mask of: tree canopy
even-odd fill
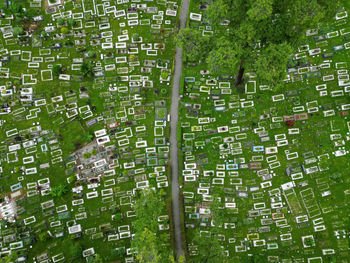
[[[176,38],[177,45],[184,49],[185,52],[189,61],[196,62],[200,61],[205,60],[206,56],[205,52],[211,51],[210,50],[212,46],[211,43],[211,38],[206,36],[202,36],[202,34],[199,30],[193,29],[185,28],[181,30],[180,31]]]
[[[156,262],[169,263],[174,262],[172,254],[167,245],[170,236],[165,232],[161,232],[159,229],[159,224],[158,220],[159,216],[166,214],[165,202],[162,196],[158,193],[152,190],[145,190],[140,193],[135,203],[136,219],[133,224],[133,228],[135,229],[135,237],[132,242],[132,246],[136,251],[136,257],[138,262],[147,263],[158,263]]]
[[[327,18],[332,18],[338,10],[340,0],[329,1],[325,0],[312,0],[308,1],[298,0],[293,1],[287,0],[212,0],[205,12],[205,21],[210,24],[215,33],[212,39],[216,39],[212,45],[206,44],[209,38],[202,36],[202,32],[197,29],[191,28],[180,29],[177,39],[178,45],[183,48],[188,59],[197,61],[206,59],[210,70],[215,74],[227,74],[236,75],[236,86],[242,83],[245,69],[256,72],[258,79],[267,84],[275,85],[285,76],[288,55],[295,49],[302,44],[307,29],[316,28],[321,21]]]
[[[212,218],[213,227],[211,228],[209,233],[201,234],[200,230],[196,230],[193,240],[193,245],[197,246],[197,256],[193,258],[191,262],[196,262],[201,263],[205,262],[210,263],[219,263],[228,262],[229,260],[224,254],[224,250],[222,245],[220,243],[218,234],[220,233],[219,229],[223,227],[225,215],[225,209],[221,208],[221,204],[219,200],[219,197],[215,194],[212,202],[210,208]]]

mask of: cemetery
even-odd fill
[[[166,237],[161,245],[171,251],[169,239],[171,232],[168,215],[170,194],[168,177],[169,165],[169,120],[172,68],[175,51],[174,36],[178,21],[178,6],[181,1],[77,0],[24,0],[20,1],[5,1],[1,2],[0,35],[0,88],[1,92],[0,131],[0,262],[11,255],[15,255],[13,262],[136,262],[136,251],[133,242],[140,218],[136,203],[143,188],[162,193],[155,230]]]
[[[232,1],[210,0],[8,0],[0,2],[0,262],[67,263],[133,262],[158,263],[210,262],[257,263],[350,263],[350,118],[350,13],[350,2],[341,0],[327,1],[279,0]],[[286,40],[279,41],[280,34],[299,45],[291,47]],[[285,30],[275,30],[278,25]]]
[[[349,110],[349,52],[348,45],[350,34],[349,5],[326,25],[306,31],[304,44],[290,56],[286,76],[283,80],[283,88],[276,90],[267,82],[261,82],[254,72],[246,72],[244,87],[236,88],[232,77],[213,74],[206,64],[184,60],[183,84],[180,88],[179,132],[178,137],[180,148],[179,155],[183,189],[184,226],[189,258],[199,262],[350,262],[349,242],[350,236],[349,205],[350,201],[349,152],[350,131]],[[208,6],[205,1],[192,1],[189,12],[188,27],[197,30],[202,36],[211,35],[218,37],[226,31],[226,24],[220,24],[219,31],[215,31],[205,19],[205,10]],[[219,254],[214,252],[215,248],[225,255],[215,261]]]

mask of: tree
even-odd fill
[[[135,205],[136,219],[133,223],[133,227],[135,231],[135,236],[132,242],[132,247],[136,252],[136,256],[139,262],[148,263],[160,262],[165,263],[169,263],[173,261],[172,253],[169,247],[167,246],[169,237],[166,233],[159,231],[159,225],[158,220],[159,216],[165,214],[166,212],[165,200],[160,195],[160,194],[152,190],[145,190],[141,192],[137,192],[136,197],[137,199]]]
[[[147,228],[145,228],[142,233],[138,235],[134,242],[137,248],[137,253],[136,257],[139,262],[144,263],[155,263],[162,262],[161,259],[162,259],[157,247],[158,245],[157,238],[155,234]]]
[[[211,38],[206,36],[207,37],[203,37],[201,32],[198,30],[194,29],[184,28],[185,29],[181,29],[179,33],[176,37],[176,41],[177,45],[181,47],[183,49],[186,56],[189,61],[194,62],[205,60],[206,56],[206,53],[211,50],[212,45],[211,44]]]
[[[286,74],[286,67],[289,57],[292,52],[291,46],[286,43],[280,44],[270,44],[267,48],[263,50],[261,54],[258,58],[256,62],[256,66],[257,68],[256,72],[260,79],[260,80],[273,85],[273,86],[277,84],[280,80],[284,78]]]
[[[52,68],[52,72],[54,76],[59,76],[62,72],[62,66],[58,64],[53,64]]]
[[[84,77],[91,76],[93,75],[93,67],[94,67],[92,63],[88,62],[83,62],[81,66],[81,73],[82,73]]]
[[[259,79],[263,81],[273,81],[272,85],[276,85],[286,71],[286,54],[290,53],[292,49],[296,49],[303,41],[307,29],[314,28],[327,17],[333,17],[338,10],[340,0],[329,1],[325,0],[312,0],[308,1],[300,0],[291,1],[287,0],[212,0],[205,13],[207,20],[220,37],[206,52],[202,52],[202,56],[206,57],[210,67],[217,74],[223,74],[228,72],[232,75],[236,75],[235,80],[235,86],[242,85],[245,70],[256,71]],[[194,48],[201,37],[196,33],[197,29],[180,30],[178,38],[184,38],[182,46],[186,53],[188,49]]]
[[[52,197],[61,197],[69,191],[68,186],[67,184],[61,184],[59,185],[51,188],[51,189],[50,193]]]
[[[239,59],[238,59],[241,55],[242,51],[240,51],[239,47],[235,47],[235,44],[230,43],[228,40],[223,37],[218,39],[215,50],[214,48],[209,54],[207,60],[208,65],[209,63],[209,68],[212,73],[217,74],[230,74],[233,69],[237,70],[239,66]]]
[[[69,29],[66,27],[62,27],[60,30],[62,34],[68,34],[69,33]]]
[[[220,263],[227,262],[227,260],[224,255],[224,251],[222,246],[220,244],[218,238],[215,234],[211,233],[210,235],[201,235],[199,230],[197,230],[194,235],[193,240],[193,244],[197,246],[198,251],[197,255],[193,258],[191,262],[202,263],[206,262],[209,263]]]
[[[15,36],[22,35],[24,33],[24,29],[21,27],[14,27],[13,32],[13,33]]]
[[[3,10],[5,14],[14,16],[15,20],[21,20],[25,17],[25,13],[21,4],[17,4],[14,2],[12,2],[9,6],[8,8],[3,8]]]
[[[210,208],[212,219],[213,226],[210,232],[210,234],[202,235],[199,230],[196,231],[193,238],[193,244],[197,246],[198,250],[198,255],[194,258],[193,262],[200,262],[217,263],[228,262],[228,260],[224,254],[224,250],[220,243],[219,238],[218,240],[218,235],[223,226],[225,218],[225,214],[226,210],[223,208],[221,208],[221,204],[218,193],[214,193],[212,203],[210,204]]]

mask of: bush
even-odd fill
[[[93,149],[91,152],[92,155],[96,155],[97,153],[96,149]]]
[[[129,56],[129,60],[131,61],[135,61],[136,59],[136,55],[132,54]]]
[[[60,24],[61,26],[65,24],[65,20],[62,18],[58,18],[57,22],[59,26]]]
[[[60,75],[62,71],[62,67],[59,65],[58,64],[54,64],[52,68],[52,72],[54,76],[56,76]]]
[[[60,31],[61,31],[62,34],[68,34],[69,33],[69,29],[66,27],[62,27]]]
[[[83,158],[87,159],[91,157],[91,153],[87,152],[83,154]]]
[[[21,35],[24,33],[24,29],[21,27],[15,27],[13,30],[13,34],[16,36]]]
[[[96,53],[97,52],[91,50],[87,52],[88,57],[94,57]]]
[[[134,41],[138,41],[140,39],[140,35],[138,33],[134,33],[132,36],[132,40]]]
[[[163,79],[167,79],[169,76],[169,72],[167,71],[163,71],[161,74],[161,78]]]
[[[72,18],[70,18],[67,20],[69,25],[72,27],[75,25],[75,20]]]

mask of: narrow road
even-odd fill
[[[172,96],[170,125],[171,125],[170,133],[171,151],[171,160],[172,182],[172,206],[173,214],[174,230],[175,238],[176,254],[177,258],[185,254],[184,251],[181,222],[180,192],[179,189],[179,172],[178,153],[177,128],[178,123],[179,97],[180,83],[182,71],[182,62],[183,54],[182,49],[176,47],[175,64],[175,68],[173,80]],[[185,28],[188,14],[190,0],[182,0],[180,15],[180,28]]]

